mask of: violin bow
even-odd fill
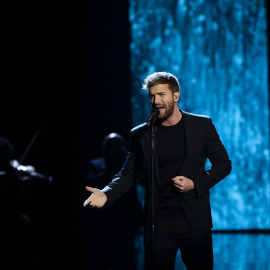
[[[23,164],[22,163],[28,153],[32,146],[39,134],[42,128],[42,124],[37,130],[32,138],[23,154],[19,161],[19,164]]]

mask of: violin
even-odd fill
[[[36,172],[35,167],[31,165],[22,165],[16,160],[12,160],[11,164],[13,168],[17,171],[18,175],[19,176],[21,180],[26,181],[24,180],[36,179],[36,178],[41,179],[48,180],[46,181],[52,182],[53,180],[52,176],[47,176],[40,173]]]
[[[12,167],[16,170],[21,180],[39,179],[43,179],[48,181],[51,182],[53,180],[51,176],[46,176],[40,173],[36,172],[35,167],[31,165],[21,165],[26,156],[33,144],[40,132],[42,128],[42,126],[41,125],[35,133],[27,147],[22,156],[19,160],[12,160],[11,163]]]

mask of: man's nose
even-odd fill
[[[160,98],[157,94],[157,96],[154,96],[154,102],[152,103],[156,104],[159,104],[160,102]]]

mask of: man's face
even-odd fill
[[[176,107],[177,110],[177,102],[179,97],[179,93],[173,93],[170,89],[168,84],[157,84],[149,89],[149,95],[151,103],[153,108],[157,108],[159,109],[159,113],[158,118],[159,119],[163,121],[168,119],[173,113]]]

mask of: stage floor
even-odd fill
[[[270,232],[251,232],[213,232],[213,239],[214,261],[214,270],[270,270],[270,262],[269,258],[270,254]],[[138,270],[143,270],[143,259],[142,236],[138,236],[136,244],[137,252]],[[175,270],[185,270],[186,268],[182,262],[180,253],[178,251]]]

